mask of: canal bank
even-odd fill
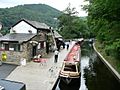
[[[100,57],[96,52],[94,49],[94,48],[89,42],[85,42],[83,47],[82,48],[82,60],[81,58],[82,63],[81,63],[83,67],[83,80],[80,82],[82,82],[81,85],[81,89],[79,90],[118,90],[120,88],[120,84],[119,82],[113,74],[108,68],[102,61]]]
[[[101,59],[101,60],[108,68],[113,74],[119,82],[120,84],[120,74],[112,67],[110,63],[108,63],[106,59],[99,53],[101,52],[98,52],[95,46],[95,43],[93,43],[93,47],[95,51]]]
[[[81,76],[79,86],[74,86],[75,85],[71,86],[73,85],[69,86],[69,85],[64,86],[64,83],[61,82],[61,84],[59,79],[59,83],[58,81],[57,85],[55,90],[117,90],[120,88],[120,84],[113,74],[111,72],[101,60],[94,49],[93,48],[91,44],[88,43],[90,42],[84,42],[84,43],[81,48],[81,68],[80,66],[81,72]],[[64,87],[64,89],[61,89],[60,86]],[[79,83],[75,83],[76,85]],[[77,89],[75,88],[77,87]]]

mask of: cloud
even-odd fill
[[[86,11],[82,11],[80,5],[83,5],[85,3],[83,1],[85,0],[0,0],[0,8],[11,7],[19,5],[28,4],[38,4],[39,3],[46,4],[57,9],[61,11],[65,10],[66,7],[67,9],[68,4],[71,3],[71,7],[76,7],[76,9],[79,13],[80,16],[84,16],[88,15],[84,12]]]
[[[17,4],[9,3],[0,2],[0,8],[12,7],[16,5]]]

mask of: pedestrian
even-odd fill
[[[69,48],[69,44],[67,44],[67,51]]]
[[[65,43],[63,41],[63,49],[65,49]]]
[[[54,53],[55,55],[54,59],[54,63],[57,63],[59,51],[56,49]]]

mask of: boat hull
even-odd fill
[[[59,76],[60,77],[60,81],[59,86],[60,90],[79,90],[80,86],[80,78],[81,74],[80,67],[80,59],[81,51],[80,46],[78,42],[76,42],[74,46],[73,44],[73,46],[63,62],[62,68],[61,68]]]
[[[72,78],[60,77],[60,81],[59,86],[60,90],[79,90],[80,86],[80,77],[78,78]]]

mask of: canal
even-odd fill
[[[59,78],[59,81],[58,82],[55,90],[116,90],[120,90],[120,84],[117,80],[109,70],[101,61],[100,59],[95,52],[92,47],[88,42],[85,42],[82,47],[81,50],[82,48],[81,55],[81,77],[78,83],[76,83],[73,85],[65,85]],[[62,89],[61,88],[62,85]]]

